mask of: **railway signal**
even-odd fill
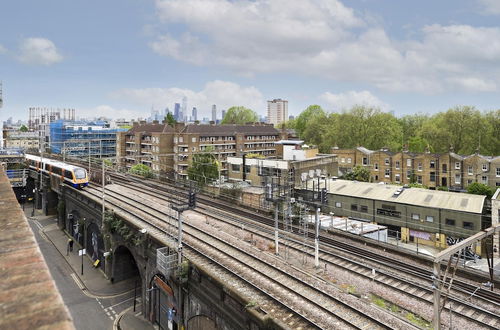
[[[322,188],[322,190],[320,192],[320,198],[321,204],[328,204],[328,195],[327,190],[326,188]]]
[[[189,208],[195,208],[196,206],[196,193],[194,192],[189,192],[188,200],[188,204]]]

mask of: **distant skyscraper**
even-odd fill
[[[294,115],[289,115],[288,120],[292,120],[295,119]]]
[[[279,99],[275,99],[271,101],[266,102],[268,103],[267,115],[268,123],[270,123],[274,125],[279,124],[288,120],[288,101],[286,100]]]
[[[193,107],[192,112],[192,119],[193,121],[197,121],[197,108],[195,107]]]
[[[181,116],[181,120],[186,121],[187,121],[188,114],[187,109],[187,98],[185,95],[182,100],[181,110],[182,114]]]
[[[175,103],[174,108],[174,113],[173,115],[175,120],[179,121],[181,117],[180,110],[180,105],[179,103]]]
[[[221,113],[221,120],[223,120],[225,116],[226,112],[226,110],[222,110]]]
[[[217,111],[215,103],[213,106],[212,104],[212,121],[216,122],[217,120]]]

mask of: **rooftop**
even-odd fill
[[[344,180],[330,180],[328,184],[328,191],[333,194],[357,197],[398,203],[453,210],[472,213],[482,213],[484,203],[486,196],[424,189],[420,188],[403,188],[402,186],[374,183],[361,182]]]
[[[55,285],[29,225],[16,199],[6,175],[0,166],[0,275],[1,281],[0,286],[2,294],[0,298],[0,329],[74,329],[70,316]]]

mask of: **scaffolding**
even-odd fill
[[[83,122],[71,122],[60,120],[50,123],[50,148],[53,153],[63,154],[69,157],[79,157],[83,156],[97,158],[107,158],[116,156],[116,133],[122,131],[126,131],[126,129],[111,129],[103,122],[93,122],[89,123]]]

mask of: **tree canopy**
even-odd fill
[[[165,119],[168,125],[174,127],[176,122],[176,121],[172,113],[170,112],[169,111],[165,117]]]
[[[199,186],[205,185],[214,181],[218,179],[219,173],[219,167],[220,165],[216,157],[213,153],[213,148],[207,148],[206,152],[193,155],[192,161],[187,171],[189,179],[197,182]]]
[[[362,106],[356,106],[341,112],[327,112],[317,105],[311,105],[287,125],[296,129],[297,134],[309,144],[319,145],[320,152],[330,152],[332,147],[349,148],[360,146],[375,150],[386,146],[395,152],[405,147],[412,152],[422,152],[426,150],[442,153],[451,150],[460,154],[471,154],[478,150],[481,154],[490,155],[500,155],[500,110],[481,112],[470,106],[459,106],[432,115],[420,113],[398,117],[391,113],[382,111],[377,108]]]
[[[220,124],[244,124],[250,122],[257,122],[258,118],[257,114],[252,110],[241,106],[233,106],[227,110],[225,115]]]
[[[150,167],[144,164],[135,164],[137,165],[133,165],[129,170],[129,173],[138,175],[142,176],[146,178],[150,178],[153,177],[153,173]]]
[[[343,178],[347,180],[354,180],[364,182],[369,182],[370,180],[370,171],[365,167],[358,165],[354,167],[352,171],[346,174],[345,174]]]
[[[494,193],[493,188],[490,187],[484,184],[476,182],[470,184],[467,188],[467,192],[471,194],[486,195],[490,200]]]
[[[22,125],[19,129],[19,131],[23,132],[27,132],[28,131],[28,127],[26,125]]]

